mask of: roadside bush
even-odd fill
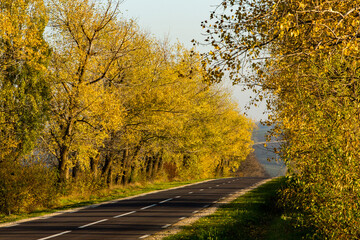
[[[294,130],[287,130],[291,137],[288,144],[284,148],[284,156],[293,167],[292,176],[288,178],[289,186],[283,193],[286,207],[297,212],[296,217],[303,226],[316,228],[317,233],[314,237],[322,239],[359,239],[360,235],[360,183],[359,152],[358,154],[360,136],[357,104],[349,99],[335,99],[329,95],[327,101],[317,102],[321,108],[321,112],[310,107],[315,105],[305,104],[307,115],[303,114],[303,108],[301,115],[303,126]],[[305,99],[298,100],[306,103]],[[345,86],[341,92],[345,92]],[[328,90],[323,87],[323,91]]]
[[[52,206],[56,197],[56,175],[54,170],[40,162],[34,161],[24,161],[23,163],[9,162],[4,162],[0,163],[0,212],[7,215],[17,213],[34,211],[39,208]]]

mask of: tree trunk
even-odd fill
[[[155,179],[156,176],[158,172],[159,168],[160,160],[161,156],[160,153],[156,154],[154,157],[153,166],[153,170],[151,174],[151,178],[152,180]]]
[[[68,146],[64,145],[60,148],[60,155],[58,159],[59,162],[58,167],[59,177],[59,181],[60,183],[64,183],[68,180],[69,176],[68,166],[68,156],[69,150]]]
[[[127,184],[131,182],[134,174],[135,168],[134,164],[135,160],[137,157],[141,147],[139,146],[135,147],[135,148],[131,158],[126,159],[125,164],[125,168],[129,171],[126,171],[126,176],[124,173],[125,181],[123,181]]]
[[[111,187],[113,183],[113,179],[112,166],[110,166],[107,176],[107,182],[106,182],[109,188],[110,187]]]
[[[75,181],[79,178],[80,172],[80,166],[78,162],[77,162],[75,166],[73,167],[72,172],[72,176]]]
[[[110,182],[112,178],[111,175],[112,174],[111,172],[112,158],[108,153],[105,157],[105,163],[102,169],[102,176],[109,187],[111,184],[111,182]]]
[[[146,179],[150,179],[153,171],[153,156],[147,156],[146,159]]]
[[[61,139],[62,144],[60,146],[60,154],[58,158],[59,163],[58,167],[59,175],[59,182],[62,183],[66,183],[69,178],[69,171],[68,164],[69,158],[70,144],[69,144],[71,136],[73,126],[73,122],[72,117],[69,117],[64,125],[60,125],[60,128],[63,132]]]
[[[217,164],[216,171],[216,175],[217,177],[221,177],[223,176],[224,168],[224,163],[222,159],[218,165]]]
[[[90,169],[94,176],[97,176],[98,172],[98,165],[100,156],[98,153],[97,156],[93,157],[90,157]]]
[[[123,149],[123,154],[121,162],[121,170],[122,174],[121,178],[121,182],[124,186],[126,183],[126,177],[127,171],[126,167],[127,168],[126,164],[128,156],[128,149],[126,148],[127,149]]]

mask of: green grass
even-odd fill
[[[180,233],[164,238],[167,240],[189,239],[228,240],[238,240],[247,239],[252,240],[261,239],[272,240],[270,239],[282,240],[301,239],[306,234],[304,231],[294,228],[291,219],[287,217],[277,205],[277,192],[285,182],[283,178],[277,178],[241,196],[232,202],[221,207],[212,215],[201,219],[193,224],[185,227]]]
[[[0,215],[0,223],[4,223],[16,221],[33,217],[41,216],[59,211],[76,208],[99,203],[113,200],[127,197],[158,190],[162,190],[184,185],[202,181],[204,180],[191,180],[189,181],[183,181],[163,182],[151,183],[137,184],[125,186],[117,187],[110,190],[106,190],[90,196],[76,195],[66,196],[59,199],[54,207],[50,209],[42,209],[34,211],[30,213],[15,214],[9,215]]]

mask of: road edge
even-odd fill
[[[174,224],[168,228],[152,235],[144,239],[149,240],[160,240],[171,235],[173,235],[181,231],[183,227],[187,226],[195,222],[201,218],[204,217],[208,216],[216,212],[217,209],[221,206],[229,203],[233,201],[237,198],[252,190],[253,190],[262,185],[278,177],[275,177],[271,178],[265,179],[254,184],[247,188],[241,190],[221,200],[221,199],[214,204],[207,208],[202,209],[198,213],[194,214],[189,217],[182,220]]]
[[[40,219],[44,219],[60,215],[66,213],[74,212],[89,208],[93,208],[104,204],[108,204],[116,202],[130,199],[138,197],[156,193],[164,191],[176,189],[184,187],[198,184],[215,180],[220,178],[215,178],[197,182],[188,184],[175,187],[166,189],[152,191],[140,194],[127,197],[121,198],[116,199],[95,204],[85,206],[81,207],[57,211],[56,212],[43,215],[35,217],[27,218],[11,222],[1,223],[0,224],[0,228],[4,228],[9,227],[20,224],[21,223],[28,222]],[[226,178],[221,178],[222,179],[228,179]],[[230,178],[232,177],[227,177]]]

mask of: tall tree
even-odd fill
[[[69,1],[65,0],[54,0],[49,3],[51,25],[53,29],[53,35],[50,39],[50,43],[54,50],[51,67],[51,76],[53,80],[51,110],[51,118],[48,128],[48,148],[56,158],[61,182],[69,178],[69,170],[79,167],[89,167],[90,159],[98,155],[97,148],[112,129],[117,129],[122,123],[123,108],[114,87],[121,80],[123,69],[123,57],[137,48],[131,43],[135,35],[136,25],[131,21],[120,21],[118,17],[118,4],[111,1],[104,5],[97,5],[96,1],[84,0]]]
[[[46,187],[42,191],[29,193],[27,191],[36,185],[37,176],[41,175],[43,169],[30,167],[20,160],[32,150],[44,125],[47,115],[49,96],[49,86],[46,75],[46,69],[49,58],[49,48],[43,37],[44,30],[47,23],[46,11],[42,0],[5,0],[0,2],[0,120],[0,211],[4,213],[9,214],[22,208],[27,208],[33,199],[39,200],[45,195]]]
[[[48,84],[46,80],[45,75],[49,54],[49,49],[43,38],[43,34],[47,21],[46,11],[42,0],[5,0],[0,2],[0,113],[0,162],[8,159],[15,160],[31,149],[45,120],[49,94],[48,91]]]

